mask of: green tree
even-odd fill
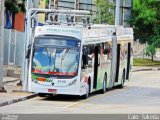
[[[160,46],[158,46],[156,45],[160,43],[159,39],[158,41],[160,34],[160,1],[156,0],[133,0],[134,4],[133,3],[132,18],[131,23],[132,23],[134,30],[134,35],[135,39],[139,39],[141,43],[143,43],[147,42],[149,45],[149,47],[147,49],[147,54],[151,56],[153,61],[153,55],[156,53],[155,49]]]
[[[151,56],[152,62],[154,58],[154,54],[156,53],[156,48],[160,48],[160,36],[156,36],[152,38],[152,44],[150,44],[147,48],[146,54],[147,56]]]
[[[97,13],[96,11],[96,16],[94,17],[93,22],[98,23],[104,23],[113,24],[114,22],[113,7],[113,3],[109,2],[109,0],[96,0],[96,4],[95,2],[97,9],[98,7]]]
[[[26,12],[25,6],[26,2],[26,0],[5,0],[5,4],[6,10],[8,10],[14,13],[22,12]]]
[[[156,53],[156,50],[154,44],[152,44],[148,46],[146,51],[146,55],[149,56],[151,56],[152,62],[154,58],[154,54]]]

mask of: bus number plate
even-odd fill
[[[48,89],[48,92],[55,93],[58,91],[55,89]]]

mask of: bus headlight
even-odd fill
[[[75,78],[75,80],[68,84],[68,86],[70,86],[75,85],[77,80]]]
[[[32,78],[32,82],[37,83],[35,84],[39,84],[38,81]]]

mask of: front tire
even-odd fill
[[[89,96],[89,85],[87,84],[86,90],[86,94],[82,96],[82,99],[87,99]]]
[[[39,93],[38,96],[41,97],[46,97],[46,94],[44,93]]]
[[[106,93],[106,82],[107,78],[105,74],[103,81],[103,83],[102,94]]]
[[[123,72],[122,77],[122,81],[120,85],[119,84],[119,88],[124,88],[125,78],[125,72]]]

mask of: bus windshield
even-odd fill
[[[72,39],[68,39],[52,38],[36,38],[34,44],[34,49],[32,65],[32,73],[44,74],[49,75],[54,75],[58,76],[62,75],[69,76],[73,76],[77,75],[78,65],[79,59],[80,41]]]

